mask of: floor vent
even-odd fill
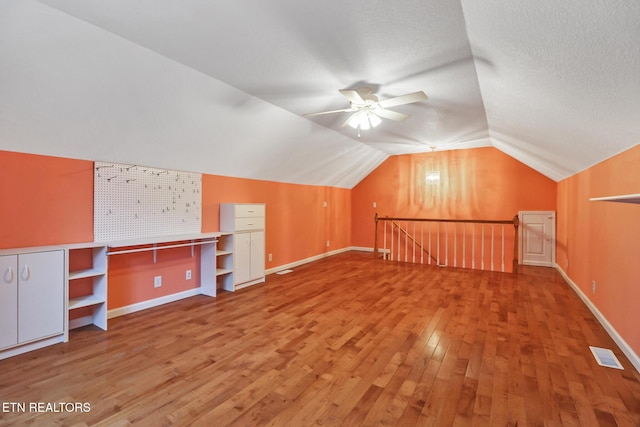
[[[611,350],[609,349],[602,348],[590,346],[590,349],[599,365],[612,368],[623,370],[624,368]]]
[[[289,273],[293,272],[293,270],[289,269],[285,270],[282,270],[275,273],[275,274],[280,275],[288,274]]]

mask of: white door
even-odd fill
[[[63,250],[55,251],[24,254],[18,256],[18,342],[25,342],[61,333],[63,332],[64,312],[64,265]]]
[[[520,263],[526,265],[549,266],[553,266],[555,262],[555,212],[551,211],[521,211],[519,214],[520,226],[519,224],[520,254]]]
[[[250,280],[251,278],[251,233],[248,232],[244,233],[235,233],[234,238],[234,284],[241,284]]]
[[[265,274],[265,231],[251,232],[251,280],[262,278]]]
[[[17,321],[18,317],[17,310],[18,299],[17,294],[17,282],[18,278],[17,269],[17,255],[9,255],[7,256],[0,256],[0,273],[2,276],[0,279],[0,348],[11,346],[17,344]]]

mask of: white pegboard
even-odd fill
[[[94,241],[124,240],[145,237],[150,237],[197,233],[201,232],[202,174],[153,168],[143,166],[98,162],[94,163]]]

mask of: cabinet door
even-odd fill
[[[17,306],[18,302],[17,285],[18,274],[17,255],[8,255],[6,256],[0,256],[0,273],[2,276],[0,279],[0,348],[11,346],[17,344]]]
[[[251,280],[251,233],[238,233],[234,235],[234,284],[240,284]]]
[[[258,279],[265,275],[265,233],[263,231],[249,233],[251,234],[251,275],[250,280]]]
[[[64,313],[64,262],[63,251],[50,251],[25,254],[18,255],[18,342],[25,342],[52,335],[63,333]]]

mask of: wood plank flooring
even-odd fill
[[[380,425],[421,426],[640,426],[640,376],[573,291],[552,268],[527,267],[518,275],[433,267],[373,260],[370,254],[350,252],[295,268],[293,274],[267,276],[267,282],[232,294],[221,292],[216,299],[200,296],[110,320],[107,333],[90,326],[72,331],[70,341],[0,362],[0,425],[40,425],[159,426],[165,425],[240,426]],[[622,371],[597,366],[587,346],[611,347],[626,369]],[[59,412],[29,411],[32,402],[57,403]],[[67,412],[60,402],[89,403],[89,412]],[[26,404],[26,410],[7,411],[10,402]]]

